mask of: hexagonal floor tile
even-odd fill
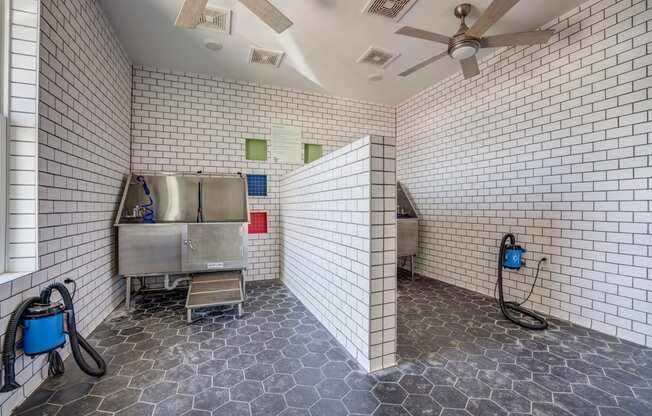
[[[401,404],[407,396],[407,392],[397,383],[393,383],[383,382],[375,386],[372,391],[379,401],[383,403],[396,404]]]
[[[350,387],[343,380],[337,379],[327,379],[317,384],[317,390],[322,398],[336,399],[340,399],[350,391]]]
[[[273,416],[277,415],[286,408],[285,400],[282,395],[278,394],[266,393],[260,396],[251,403],[251,410],[252,416]]]
[[[304,408],[308,408],[318,400],[319,396],[315,388],[311,386],[295,386],[285,394],[285,398],[287,405],[291,407]]]
[[[321,399],[313,405],[310,409],[310,414],[313,416],[347,416],[348,412],[342,402],[338,400],[328,399]]]
[[[371,414],[378,405],[379,401],[371,392],[354,390],[348,393],[342,400],[347,409],[352,413],[367,414]]]
[[[246,380],[230,388],[230,396],[231,400],[243,402],[249,402],[253,400],[259,396],[263,394],[263,387],[261,383],[257,381],[250,380]]]
[[[425,395],[418,395],[410,394],[404,402],[403,407],[413,416],[435,416],[439,415],[442,409],[440,405],[430,397]]]

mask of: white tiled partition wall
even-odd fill
[[[279,278],[278,185],[280,177],[300,165],[272,161],[269,140],[267,161],[247,161],[245,155],[245,139],[269,139],[272,123],[302,128],[302,142],[322,145],[325,153],[349,144],[368,133],[395,137],[395,107],[256,84],[250,82],[225,80],[215,77],[177,72],[149,67],[134,66],[133,78],[132,171],[137,172],[195,172],[201,170],[205,173],[224,174],[242,173],[267,175],[268,188],[267,197],[249,197],[250,212],[263,211],[268,213],[268,234],[249,234],[249,261],[247,273],[247,280],[275,279]]]
[[[281,277],[284,283],[356,359],[368,372],[395,365],[396,320],[396,194],[394,138],[380,136],[367,136],[283,177],[280,183]]]
[[[371,241],[370,284],[371,302],[370,347],[371,371],[391,367],[396,363],[397,285],[397,233],[396,194],[397,190],[396,175],[396,150],[394,137],[371,136],[371,220],[370,235]]]
[[[547,45],[503,49],[481,61],[481,76],[462,82],[460,73],[435,85],[399,105],[397,115],[398,179],[406,185],[422,215],[417,272],[489,295],[493,295],[498,241],[504,232],[511,231],[527,249],[528,268],[520,273],[510,273],[507,282],[509,298],[524,299],[532,282],[537,260],[544,255],[549,259],[527,307],[652,347],[652,249],[650,201],[652,197],[652,0],[592,0],[545,26],[558,32]]]
[[[12,0],[12,36],[17,33],[25,34],[33,29],[33,23],[22,28],[24,13],[35,13],[40,3],[40,42],[29,45],[24,56],[11,62],[27,62],[37,47],[39,52],[38,198],[39,271],[0,285],[0,333],[5,331],[10,314],[21,300],[38,294],[47,284],[72,277],[78,283],[75,299],[77,327],[86,336],[121,302],[124,285],[117,276],[117,253],[112,222],[118,203],[123,181],[129,170],[130,148],[131,64],[96,0]],[[11,393],[0,393],[0,416],[9,416],[12,409],[36,388],[47,375],[46,355],[33,360],[21,355],[16,362],[17,380],[23,387]],[[33,115],[27,116],[28,101],[36,97],[33,82],[17,85],[17,77],[11,77],[11,110],[14,127],[18,121],[35,126]],[[26,134],[20,143],[35,144]],[[22,54],[14,46],[21,42],[12,42],[12,53]],[[29,153],[36,158],[33,147]],[[14,30],[14,23],[22,26]],[[20,95],[22,100],[12,100]]]

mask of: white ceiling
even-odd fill
[[[450,59],[443,59],[407,78],[400,78],[397,74],[423,60],[445,50],[446,46],[393,34],[398,27],[408,25],[452,36],[459,26],[459,20],[452,15],[453,8],[462,0],[418,0],[414,7],[397,23],[385,18],[361,14],[367,0],[271,0],[295,24],[279,36],[236,0],[209,0],[209,5],[233,9],[231,37],[204,29],[184,29],[175,27],[174,22],[184,0],[100,0],[122,42],[134,63],[196,73],[325,93],[331,95],[389,104],[396,104],[459,70],[458,63]],[[487,33],[494,34],[532,30],[582,3],[584,0],[522,0]],[[401,56],[384,69],[356,63],[360,55],[371,45],[399,52]],[[279,68],[248,64],[250,45],[286,51],[286,57]],[[474,8],[466,23],[472,23],[492,0],[472,0]],[[222,51],[212,52],[203,46],[207,39],[216,40],[223,44]],[[382,81],[368,81],[368,75],[381,72]]]

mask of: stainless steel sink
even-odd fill
[[[406,192],[401,183],[397,181],[397,258],[410,259],[411,274],[413,280],[414,278],[414,259],[418,250],[419,218],[414,203]]]

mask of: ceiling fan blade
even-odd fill
[[[486,48],[520,45],[525,45],[546,44],[555,32],[551,31],[541,31],[523,32],[497,35],[485,37],[481,39],[481,47]]]
[[[463,73],[465,79],[471,78],[479,74],[480,72],[476,56],[469,57],[471,58],[464,59],[460,61]]]
[[[288,18],[272,4],[266,0],[240,0],[241,3],[262,20],[275,31],[280,34],[293,25],[293,22]]]
[[[394,33],[402,35],[422,39],[442,43],[448,45],[450,37],[443,35],[435,33],[412,27],[408,26],[403,26]]]
[[[205,10],[208,0],[185,0],[175,22],[175,26],[186,28],[195,28],[203,11]]]
[[[404,77],[406,77],[419,70],[448,55],[447,51],[442,53],[428,59],[406,70],[399,74],[399,76]]]
[[[513,7],[517,4],[519,0],[494,0],[490,5],[466,33],[466,35],[479,38],[493,25]]]

